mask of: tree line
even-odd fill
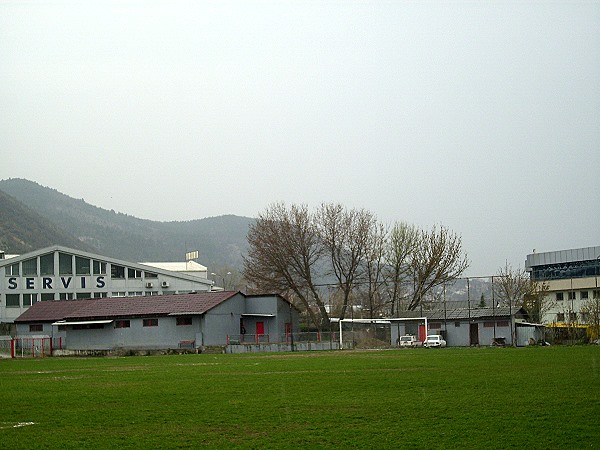
[[[441,224],[426,230],[401,221],[389,226],[380,222],[373,213],[364,209],[349,209],[340,204],[326,203],[312,211],[305,205],[277,203],[267,207],[250,226],[248,234],[248,253],[244,260],[243,274],[248,284],[249,292],[263,293],[268,292],[282,294],[306,313],[311,324],[320,330],[329,330],[331,317],[346,318],[359,304],[368,317],[395,317],[400,311],[417,309],[435,288],[458,279],[470,265],[463,248],[461,236]]]

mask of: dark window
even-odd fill
[[[52,293],[42,293],[41,296],[41,301],[50,301],[54,300],[54,294]]]
[[[73,273],[72,264],[72,255],[69,254],[59,253],[59,273],[62,275],[66,275],[71,274]]]
[[[94,260],[93,263],[93,274],[97,275],[102,274],[106,274],[106,262],[103,262]]]
[[[454,327],[460,327],[461,323],[457,321],[454,325],[456,326]]]
[[[102,329],[104,328],[104,324],[100,323],[89,323],[87,324],[81,324],[73,325],[73,330],[96,329]]]
[[[75,259],[76,270],[76,274],[79,275],[89,275],[90,273],[90,261],[88,258],[78,257],[78,255]]]
[[[29,327],[29,331],[32,332],[42,332],[43,330],[43,325],[41,324],[30,324]]]
[[[128,277],[129,279],[133,279],[142,278],[142,271],[140,270],[135,269],[131,268],[128,268]]]
[[[593,298],[600,298],[600,290],[593,290]]]
[[[18,294],[6,294],[6,307],[16,307],[16,308],[20,307],[20,295]]]
[[[495,324],[494,322],[484,322],[484,327],[491,328],[489,327],[493,328]]]
[[[75,297],[72,296],[75,294],[71,293],[60,293],[59,296],[60,300],[71,300]]]
[[[117,265],[111,264],[111,278],[116,279],[124,279],[125,277],[125,267]]]
[[[145,272],[144,274],[145,278],[158,278],[158,275],[155,273],[149,272]]]
[[[498,327],[507,327],[509,326],[509,322],[507,321],[499,321],[497,324]]]
[[[432,329],[441,329],[441,323],[432,322],[431,324],[430,322],[429,328]]]
[[[94,298],[106,298],[107,296],[107,292],[95,292],[93,295]]]
[[[176,325],[180,326],[187,325],[192,325],[192,317],[177,317],[176,320]]]
[[[568,294],[568,299],[571,300],[576,300],[576,292],[574,291],[569,291]]]
[[[91,293],[89,292],[80,292],[78,293],[77,294],[77,299],[84,299],[91,298]]]
[[[557,313],[556,317],[556,321],[559,322],[563,322],[565,318],[565,317],[564,313]]]
[[[561,292],[557,292],[556,295],[556,300],[559,301],[563,301],[564,297],[564,294]]]
[[[21,262],[23,263],[22,264],[22,271],[24,276],[31,275],[37,275],[38,272],[37,267],[37,258],[32,258]]]
[[[581,291],[580,293],[580,297],[582,300],[587,299],[588,299],[588,291]]]
[[[54,253],[44,255],[40,256],[40,274],[43,275],[53,275],[54,273]]]
[[[8,277],[15,276],[19,276],[19,263],[16,263],[5,267],[5,275]]]
[[[143,319],[143,326],[145,327],[149,327],[158,326],[158,319]]]
[[[23,294],[23,306],[30,306],[36,303],[37,301],[37,294]]]
[[[115,322],[115,328],[130,328],[130,320],[118,320],[116,321]]]

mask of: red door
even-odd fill
[[[424,342],[426,338],[426,332],[425,325],[419,325],[419,341]]]
[[[264,322],[256,322],[256,335],[264,335]]]

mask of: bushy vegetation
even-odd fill
[[[199,446],[237,448],[595,448],[600,440],[597,415],[600,410],[600,347],[577,347],[497,348],[426,350],[354,351],[276,354],[212,355],[180,355],[152,357],[22,360],[0,360],[0,446],[4,448],[186,448]]]

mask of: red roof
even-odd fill
[[[203,314],[235,295],[239,292],[227,291],[221,292],[207,292],[192,294],[182,294],[150,296],[98,298],[72,301],[51,301],[39,302],[30,307],[27,311],[17,318],[15,322],[47,321],[109,318],[143,316],[160,316],[182,314]]]

